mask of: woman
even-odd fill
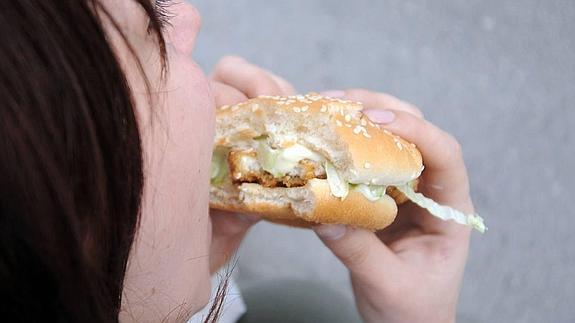
[[[184,321],[206,304],[209,296],[209,276],[227,260],[256,219],[232,214],[209,216],[208,189],[215,105],[232,104],[260,94],[288,94],[294,91],[286,81],[235,56],[221,60],[210,81],[190,58],[201,20],[196,10],[185,3],[160,0],[21,0],[0,2],[0,219],[0,279],[2,315],[17,321],[118,321],[129,322]],[[454,320],[458,292],[467,254],[469,229],[437,220],[412,206],[405,206],[392,227],[377,234],[338,226],[317,226],[314,231],[350,270],[358,309],[366,322],[442,322]],[[458,144],[453,138],[424,120],[419,110],[391,96],[357,89],[328,94],[364,102],[373,121],[419,145],[427,167],[420,189],[437,201],[470,213],[473,209],[468,190],[468,180]]]

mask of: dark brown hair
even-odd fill
[[[18,0],[0,2],[0,319],[11,321],[105,322],[117,321],[127,260],[138,222],[143,182],[141,144],[129,87],[95,12],[103,10],[97,0]],[[150,30],[157,35],[163,54],[163,43],[158,16],[149,0],[133,0],[140,4],[150,17]]]

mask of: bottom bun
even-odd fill
[[[397,205],[393,198],[386,195],[377,201],[371,201],[365,198],[361,192],[351,190],[346,198],[342,200],[331,195],[328,181],[319,179],[311,179],[304,187],[286,188],[266,188],[258,184],[244,183],[238,187],[230,184],[219,187],[211,186],[210,197],[210,208],[259,215],[272,222],[299,227],[309,227],[319,224],[343,224],[375,231],[385,228],[393,222],[397,213]]]

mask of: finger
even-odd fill
[[[460,146],[454,137],[429,122],[402,111],[366,110],[364,112],[373,122],[378,123],[386,129],[415,144],[421,153],[426,170],[424,173],[427,177],[422,182],[422,188],[431,188],[438,199],[446,201],[457,200],[468,195],[468,179]]]
[[[249,98],[253,98],[262,95],[282,95],[282,88],[268,72],[248,62],[242,58],[235,56],[226,56],[216,66],[212,75],[214,80],[236,88],[243,93]]]
[[[420,109],[409,103],[401,100],[391,95],[378,92],[373,92],[363,89],[349,89],[345,91],[345,98],[350,100],[362,102],[365,108],[370,109],[387,109],[407,112],[420,118],[424,117]]]
[[[214,96],[216,104],[216,107],[220,107],[226,105],[233,105],[247,100],[248,98],[240,91],[235,88],[230,86],[226,84],[215,81],[211,81],[210,84],[211,84],[212,92]]]
[[[389,277],[398,276],[394,273],[399,273],[401,265],[399,258],[388,248],[379,239],[374,233],[366,230],[350,228],[342,225],[320,225],[313,228],[316,233],[321,240],[350,271],[354,275],[368,279],[371,277],[379,277],[384,276],[382,270],[385,270],[385,275]]]
[[[292,95],[296,94],[296,90],[295,89],[288,81],[281,77],[271,72],[267,71],[270,75],[276,82],[279,86],[281,90],[281,95]]]
[[[424,229],[420,218],[427,217],[432,217],[422,210],[416,205],[411,203],[404,203],[398,206],[398,213],[394,221],[388,226],[383,229],[376,232],[377,237],[390,248],[396,252],[393,248],[393,243],[398,240],[410,237],[423,235],[429,231]],[[421,215],[416,215],[416,213],[421,213]]]
[[[227,262],[236,251],[249,229],[261,219],[257,217],[231,212],[215,210],[210,210],[210,214],[212,223],[212,238],[210,258],[210,269],[212,273],[216,272],[219,268]]]

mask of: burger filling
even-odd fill
[[[228,162],[230,171],[232,175],[232,181],[235,183],[258,183],[265,187],[297,187],[306,185],[308,180],[314,178],[326,179],[325,171],[319,162],[309,159],[303,159],[294,164],[290,169],[276,169],[264,169],[263,164],[257,159],[258,155],[256,151],[231,151],[228,156]],[[289,164],[284,161],[283,164]]]
[[[352,189],[361,192],[369,201],[377,201],[387,194],[397,198],[401,194],[392,186],[357,184],[349,183],[343,179],[335,167],[322,156],[299,144],[294,144],[284,149],[276,149],[269,146],[266,140],[257,140],[257,148],[234,150],[228,148],[218,147],[214,152],[212,162],[211,185],[220,185],[229,177],[234,184],[249,183],[257,183],[267,188],[282,187],[298,187],[305,186],[310,179],[324,179],[328,181],[331,193],[338,198],[344,199]]]

